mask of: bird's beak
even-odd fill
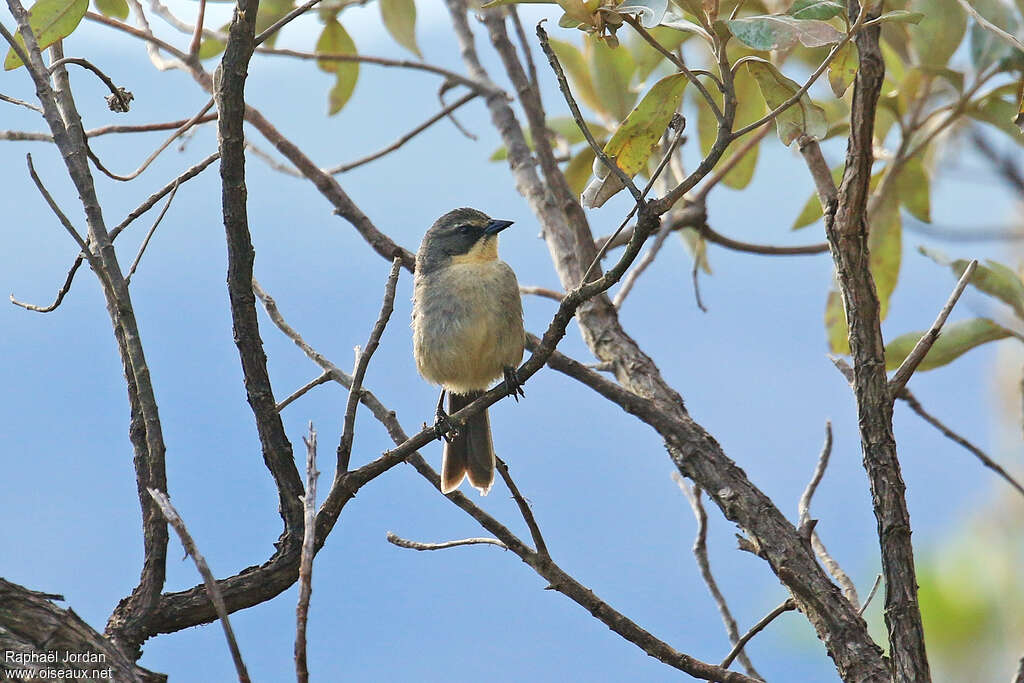
[[[491,220],[484,229],[483,233],[486,235],[494,235],[505,229],[513,224],[513,221],[501,220]]]

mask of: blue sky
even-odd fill
[[[676,680],[678,675],[614,634],[544,582],[512,554],[487,545],[422,554],[389,545],[385,532],[428,542],[480,535],[479,527],[404,464],[365,487],[345,511],[316,564],[309,636],[310,668],[315,680]],[[861,467],[853,397],[827,357],[821,317],[832,268],[828,256],[767,258],[708,248],[714,275],[701,279],[706,314],[694,305],[687,254],[674,237],[623,305],[622,322],[684,397],[692,414],[790,518],[820,451],[825,420],[832,419],[836,439],[832,462],[813,505],[819,533],[864,593],[879,567],[868,486]],[[0,575],[34,589],[65,594],[71,607],[100,631],[114,605],[137,581],[141,547],[123,378],[100,293],[92,274],[84,268],[61,309],[44,316],[0,305],[0,376],[4,379],[0,431],[4,476]],[[654,433],[570,379],[545,369],[528,383],[524,402],[502,402],[491,410],[495,444],[535,511],[556,562],[620,611],[682,651],[712,662],[730,649],[689,550],[696,527],[685,499],[670,478],[672,466]],[[230,334],[218,176],[213,168],[181,188],[132,281],[133,297],[163,419],[170,494],[215,573],[225,576],[266,560],[280,531],[274,488],[262,462]],[[259,279],[292,325],[339,366],[348,368],[375,321],[389,264],[374,254],[308,183],[276,173],[255,159],[248,165],[249,209]],[[516,193],[504,165],[486,161],[498,142],[482,103],[472,102],[458,116],[480,139],[472,142],[443,122],[381,161],[340,177],[342,186],[381,229],[412,250],[432,220],[454,206],[471,205],[517,224],[502,235],[502,253],[524,283],[557,288],[558,281],[527,205]],[[247,80],[249,100],[323,167],[350,160],[383,146],[436,111],[436,77],[364,66],[351,104],[334,118],[324,117],[330,77],[304,62],[258,56]],[[0,252],[0,289],[35,303],[51,300],[77,250],[36,194],[23,165],[26,151],[73,222],[83,227],[82,212],[55,150],[39,142],[0,145],[5,249]],[[974,510],[1006,487],[899,404],[895,424],[918,547],[936,547]],[[132,113],[115,119],[102,105],[102,86],[78,71],[71,74],[86,127],[189,117],[208,99],[183,73],[154,71],[139,44],[85,22],[66,44],[67,55],[86,55],[136,95]],[[714,228],[740,240],[798,244],[821,240],[820,225],[791,234],[788,227],[813,188],[798,155],[772,139],[765,145],[755,183],[745,192],[715,191],[709,209]],[[925,406],[1001,458],[990,376],[1006,369],[991,346],[971,352],[949,368],[916,376],[911,385]],[[402,273],[393,317],[365,381],[411,433],[432,416],[436,390],[415,374],[408,325],[412,279]],[[734,529],[709,507],[711,563],[743,630],[786,597],[763,561],[735,550]],[[291,680],[296,590],[232,617],[253,680]],[[836,680],[835,671],[802,616],[788,613],[753,642],[748,651],[763,674],[778,680]],[[233,670],[219,625],[209,625],[150,640],[140,664],[185,682],[232,680]],[[927,241],[908,230],[900,280],[884,330],[889,337],[928,326],[954,284],[950,274],[913,250]],[[935,179],[932,214],[945,226],[1001,225],[1013,209],[992,177],[961,184],[953,170]],[[215,129],[205,125],[129,185],[97,180],[107,222],[112,225],[169,178],[216,149]],[[325,489],[346,396],[339,387],[326,384],[282,413],[297,453],[308,420],[319,429]],[[320,372],[263,317],[261,329],[279,399]],[[97,139],[94,149],[117,172],[132,170],[164,137],[153,135]],[[420,43],[428,61],[462,70],[444,18],[421,5]],[[404,57],[378,27],[376,7],[349,10],[341,16],[364,53]],[[361,411],[352,464],[361,465],[392,445],[383,429]],[[504,489],[499,486],[480,504],[523,536],[529,537]],[[167,590],[190,588],[199,578],[172,540]],[[524,298],[527,329],[542,332],[556,307],[552,300]],[[597,235],[614,230],[627,205],[621,198],[588,215]],[[4,104],[0,129],[43,130],[36,114]],[[118,240],[125,268],[155,215],[149,213]],[[0,93],[32,99],[28,77],[20,70],[0,77]],[[285,32],[282,45],[309,48],[317,26],[308,20]],[[560,349],[582,360],[591,359],[573,326]],[[939,245],[963,257],[999,255],[993,246]],[[985,309],[989,303],[969,292],[954,317]],[[562,114],[550,76],[543,74],[550,111]],[[435,443],[422,452],[437,467],[441,448]],[[835,164],[843,149],[832,142],[825,154]],[[963,167],[982,166],[964,150]]]

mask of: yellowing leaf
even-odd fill
[[[818,141],[828,134],[828,124],[822,109],[812,102],[805,92],[798,101],[776,116],[776,125],[780,139],[787,146],[803,133]],[[774,110],[796,94],[800,86],[795,82],[784,76],[768,61],[758,58],[748,58],[744,63],[750,73],[755,79],[770,110]]]
[[[848,336],[848,325],[841,295],[837,290],[831,289],[827,296],[825,312],[825,325],[827,341],[831,353],[838,355],[850,355],[850,350]]]
[[[293,0],[260,0],[257,12],[255,31],[258,34],[265,30],[284,16],[294,8],[294,4]],[[268,37],[264,44],[268,47],[273,47],[280,32],[275,32]]]
[[[319,68],[327,72],[336,74],[336,83],[329,92],[329,104],[328,111],[329,115],[334,115],[342,109],[352,94],[358,79],[359,67],[358,62],[323,59],[319,59],[318,64]],[[352,39],[342,25],[333,19],[326,23],[322,32],[316,44],[316,52],[324,54],[357,54],[356,47]]]
[[[663,54],[654,48],[645,40],[633,35],[627,45],[634,58],[635,68],[633,75],[634,83],[645,81],[656,68],[667,61]],[[663,26],[659,26],[649,30],[650,35],[661,45],[669,51],[673,51],[694,34]]]
[[[417,44],[415,33],[416,13],[415,0],[378,0],[380,8],[382,20],[389,33],[396,42],[421,58],[423,57]]]
[[[1012,335],[1008,330],[986,318],[975,318],[946,324],[935,342],[917,369],[922,372],[948,364],[971,349],[988,342],[1006,338]],[[893,370],[899,367],[924,333],[924,331],[901,335],[888,343],[885,349],[886,370]]]
[[[570,160],[563,173],[574,195],[578,197],[583,191],[587,184],[592,172],[592,168],[596,155],[592,148],[588,144],[574,156]]]
[[[598,110],[603,112],[616,121],[622,120],[630,111],[637,99],[637,94],[630,89],[630,83],[635,66],[629,51],[625,49],[612,49],[603,41],[594,36],[587,36],[585,44],[585,52],[598,102]]]
[[[998,299],[1012,308],[1017,316],[1024,322],[1024,279],[1007,266],[988,259],[984,265],[978,264],[969,284],[985,293]],[[919,251],[941,265],[950,267],[954,275],[958,278],[962,276],[969,262],[963,258],[951,261],[939,251],[919,246]]]
[[[871,219],[868,238],[869,258],[870,268],[880,305],[879,316],[882,321],[887,317],[889,300],[898,280],[902,253],[902,226],[897,202],[893,198],[884,199]]]
[[[686,85],[686,79],[683,74],[677,73],[665,77],[658,81],[626,117],[602,150],[630,178],[645,168],[648,159],[678,108]],[[595,179],[585,190],[583,200],[584,205],[593,208],[599,207],[611,196],[622,189],[621,182],[598,158],[593,164]]]
[[[114,18],[122,21],[128,18],[129,14],[129,8],[126,0],[93,0],[95,6],[100,12],[106,16]]]
[[[41,50],[70,35],[78,25],[88,9],[89,0],[38,0],[29,11],[29,22]],[[8,52],[4,62],[4,69],[9,71],[23,65],[22,61],[11,47]],[[25,50],[25,44],[20,32],[16,32],[15,41]]]
[[[929,179],[920,157],[916,156],[904,163],[895,181],[894,189],[902,205],[915,217],[925,223],[930,223],[930,188]]]
[[[554,39],[550,39],[549,43],[556,55],[571,84],[574,95],[591,109],[595,111],[602,111],[600,103],[583,54],[573,44]]]
[[[828,68],[828,80],[831,88],[836,97],[842,97],[855,78],[859,64],[858,54],[854,41],[849,41],[837,52]]]

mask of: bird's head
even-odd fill
[[[417,254],[417,271],[426,272],[455,263],[477,263],[497,260],[498,233],[511,225],[512,221],[492,219],[481,211],[469,208],[459,208],[446,213],[437,220],[426,233]]]

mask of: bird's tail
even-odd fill
[[[467,475],[471,485],[484,495],[488,493],[494,481],[495,458],[487,409],[471,417],[460,429],[458,435],[444,445],[441,480],[442,492],[446,494],[456,489]],[[482,390],[462,395],[449,392],[448,413],[453,414],[483,394]]]

